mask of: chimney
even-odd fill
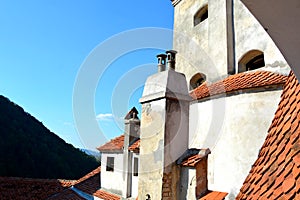
[[[166,59],[167,55],[163,54],[159,54],[158,56],[157,54],[158,62],[158,72],[160,72],[165,71],[166,67]]]
[[[126,147],[127,148],[139,138],[140,125],[140,121],[137,115],[138,115],[138,112],[136,108],[134,106],[126,115],[124,119],[125,126],[125,130],[124,147]]]
[[[128,149],[133,143],[139,139],[140,135],[140,121],[138,117],[138,112],[137,110],[134,106],[126,115],[124,119],[125,128],[124,139],[123,168],[123,176],[124,184],[122,188],[121,187],[122,192],[122,196],[123,198],[127,198],[131,196],[132,188],[132,167],[133,153],[128,151]]]
[[[187,86],[186,78],[184,74],[175,71],[175,57],[176,51],[167,51],[168,63],[169,70],[159,73],[154,74],[147,78],[144,88],[143,95],[140,101],[142,105],[141,125],[139,174],[138,181],[139,192],[138,199],[145,199],[146,194],[154,200],[158,199],[167,200],[165,199],[179,200],[178,195],[178,184],[180,181],[179,168],[176,164],[176,160],[185,152],[188,147],[189,121],[189,107],[191,99]],[[167,187],[168,191],[165,190]]]
[[[176,55],[177,51],[173,50],[170,50],[166,51],[168,63],[168,69],[171,70],[175,70],[175,65]]]

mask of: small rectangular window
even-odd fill
[[[138,176],[138,158],[134,158],[134,167],[133,176]]]
[[[106,171],[110,171],[113,172],[114,170],[114,157],[107,157],[106,170]]]

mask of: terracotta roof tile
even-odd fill
[[[197,163],[210,154],[210,150],[208,149],[196,149],[192,148],[194,149],[189,149],[185,151],[183,155],[177,160],[177,164],[179,164],[184,167],[195,167]]]
[[[97,191],[93,194],[93,195],[104,200],[120,200],[121,198],[120,196],[113,194],[103,190],[99,190]]]
[[[83,177],[76,181],[75,180],[45,179],[20,178],[16,177],[0,177],[0,191],[1,199],[14,199],[31,200],[48,199],[55,200],[53,199],[72,200],[83,200],[84,198],[80,197],[77,193],[71,190],[70,187],[73,186],[82,191],[87,193],[91,195],[95,192],[100,188],[100,173],[101,169],[99,166],[98,168],[89,173]]]
[[[242,90],[246,89],[255,88],[265,87],[273,85],[282,85],[287,81],[287,76],[282,75],[271,72],[265,71],[250,71],[229,76],[223,80],[210,84],[205,82],[197,88],[193,90],[190,94],[193,99],[200,99],[211,96]]]
[[[1,199],[28,200],[26,199],[31,200],[47,199],[47,198],[60,193],[64,191],[70,185],[63,181],[52,179],[38,179],[26,178],[4,177],[0,177],[0,189]]]
[[[298,100],[300,95],[300,85],[293,73],[291,73],[284,88],[279,105],[274,118],[268,132],[268,135],[261,149],[257,159],[238,194],[237,199],[258,199],[258,197],[265,199],[300,199],[300,189],[299,185],[300,179],[300,170],[299,166],[300,160],[300,142],[299,138],[300,134],[300,127],[299,129],[300,120],[299,116],[300,110],[300,101]]]
[[[100,189],[100,177],[101,167],[99,167],[97,168],[83,177],[78,180],[74,185],[74,187],[88,194],[93,195],[93,193]]]
[[[201,156],[197,154],[198,155],[194,155],[188,158],[183,162],[182,163],[181,165],[187,167],[195,167],[196,164],[202,159],[203,159],[203,156]]]
[[[107,151],[122,150],[124,145],[124,135],[120,135],[122,136],[119,136],[113,139],[101,146],[97,148],[99,151],[104,152],[102,151]]]
[[[121,151],[123,150],[124,142],[124,135],[121,135],[113,139],[101,146],[97,148],[98,150],[102,152],[113,151]],[[128,148],[130,151],[139,152],[140,142],[139,138],[137,141],[136,141]]]
[[[139,152],[140,146],[140,139],[139,139],[133,143],[128,149],[129,151],[138,152]]]
[[[201,200],[222,200],[226,198],[224,197],[226,197],[228,193],[222,192],[212,191],[208,191],[208,193],[202,197],[198,199]]]

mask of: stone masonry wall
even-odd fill
[[[162,199],[165,200],[172,200],[172,187],[171,189],[172,181],[172,174],[170,173],[164,173],[163,176],[163,182],[162,195]]]

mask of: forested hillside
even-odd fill
[[[19,106],[15,104],[5,97],[0,95],[0,176],[29,177],[34,178],[77,179],[99,166],[99,164],[94,157],[90,156],[68,144],[63,140],[49,130],[39,121],[28,113],[27,113]]]

